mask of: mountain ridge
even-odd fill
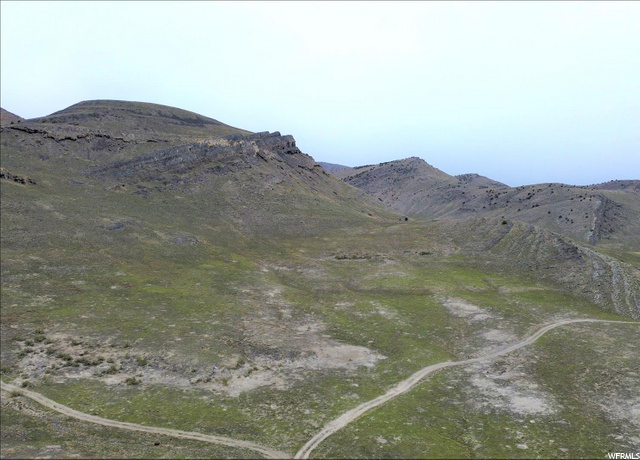
[[[611,182],[595,190],[552,185],[513,189],[475,174],[451,176],[416,159],[349,170],[364,187],[375,182],[386,193],[379,198],[330,174],[288,135],[272,132],[227,131],[214,123],[190,122],[180,110],[117,102],[82,105],[44,121],[22,121],[0,127],[1,261],[0,355],[3,382],[36,392],[71,409],[111,420],[240,439],[292,455],[330,421],[435,363],[468,361],[509,346],[546,324],[579,319],[622,321],[640,317],[640,251],[623,233],[633,234],[634,182]],[[419,385],[392,405],[380,406],[385,424],[361,418],[358,432],[335,433],[321,454],[331,457],[514,457],[513,446],[526,442],[531,453],[552,458],[560,445],[570,457],[588,457],[632,448],[637,430],[628,405],[640,388],[631,371],[637,367],[637,329],[580,328],[551,334],[528,350]],[[106,451],[138,456],[251,457],[250,451],[192,447],[130,437],[33,411],[15,391],[2,402],[3,455],[19,457],[102,457]],[[554,203],[592,210],[601,241],[595,244],[520,218]],[[388,205],[400,202],[438,215],[401,214]],[[58,422],[65,424],[74,441],[61,443]],[[435,402],[436,412],[419,409],[423,401]],[[482,450],[472,449],[469,435],[483,442]],[[507,215],[505,203],[523,208]],[[511,430],[526,420],[531,429]],[[406,430],[408,416],[418,430]]]
[[[413,157],[406,159],[335,172],[336,176],[370,194],[391,209],[411,217],[445,218],[453,219],[469,216],[513,219],[542,226],[551,230],[591,244],[598,244],[605,239],[640,246],[640,227],[637,223],[640,205],[639,180],[617,181],[589,186],[573,186],[549,183],[512,187],[482,176],[471,174],[451,176],[433,167],[420,158]]]

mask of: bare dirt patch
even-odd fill
[[[294,381],[304,379],[312,371],[335,370],[352,371],[360,367],[370,368],[386,357],[368,348],[342,343],[333,339],[325,333],[325,325],[316,319],[295,320],[272,322],[265,318],[259,319],[255,318],[244,322],[246,342],[253,351],[248,358],[246,365],[253,369],[250,376],[243,377],[242,387],[248,389],[274,384],[278,388],[286,388]],[[236,390],[231,390],[234,395]],[[236,385],[230,385],[231,389]]]
[[[485,310],[462,299],[449,297],[441,300],[442,303],[452,315],[463,318],[469,319],[473,321],[483,321],[494,317]]]
[[[332,371],[351,372],[361,367],[370,368],[386,357],[371,349],[339,342],[328,335],[322,322],[306,316],[293,318],[293,311],[279,300],[280,290],[272,287],[264,296],[279,308],[269,308],[242,323],[242,352],[230,355],[215,362],[186,362],[168,349],[156,354],[138,349],[135,343],[113,343],[109,340],[96,340],[76,338],[61,334],[40,333],[20,341],[20,349],[16,363],[21,375],[14,383],[27,385],[45,377],[56,382],[79,379],[96,380],[108,385],[160,385],[187,389],[201,389],[236,397],[242,393],[266,386],[281,390],[288,389],[294,382],[309,378],[312,373]]]
[[[450,297],[441,297],[440,301],[450,314],[460,319],[465,322],[467,327],[473,331],[467,335],[467,339],[463,349],[467,355],[476,356],[481,356],[489,353],[509,343],[515,342],[518,338],[512,331],[512,325],[499,314],[473,304],[463,299]]]
[[[521,416],[536,416],[554,414],[556,403],[551,394],[543,390],[525,370],[526,363],[524,358],[513,355],[491,362],[478,362],[464,368],[464,372],[467,376],[471,388],[467,388],[468,400],[479,411],[502,411]],[[526,359],[532,360],[536,359],[531,356]]]

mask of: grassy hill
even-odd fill
[[[414,159],[401,164],[406,173],[385,175],[399,190],[374,197],[330,174],[297,147],[293,137],[276,133],[247,133],[206,117],[163,106],[117,101],[84,102],[46,117],[1,126],[1,343],[2,380],[33,390],[77,410],[120,421],[206,433],[252,441],[293,454],[327,422],[430,364],[476,356],[522,338],[543,324],[563,318],[627,319],[639,316],[637,269],[615,253],[517,219],[460,214],[442,197],[437,198],[446,209],[437,220],[397,213],[380,202],[403,195],[407,174],[451,192],[477,193],[502,185],[477,176],[454,178]],[[638,365],[637,326],[623,324],[601,348],[603,353],[619,352],[615,361],[593,356],[588,346],[564,350],[594,374],[578,388],[590,398],[592,385],[611,386],[609,375],[620,375],[616,396],[598,396],[586,412],[577,409],[569,386],[579,370],[563,375],[567,358],[552,360],[562,346],[562,335],[539,345],[543,363],[525,353],[506,364],[521,374],[502,381],[516,399],[535,384],[543,410],[531,413],[480,390],[491,385],[482,372],[462,375],[478,385],[465,387],[480,402],[463,407],[451,398],[459,386],[443,376],[416,389],[430,394],[412,393],[353,425],[361,434],[329,438],[317,455],[427,457],[437,451],[450,456],[499,456],[537,453],[548,456],[604,456],[606,451],[627,451],[635,442],[628,435],[640,421],[612,409],[626,394],[637,394],[637,379],[627,378]],[[256,452],[185,441],[140,436],[74,421],[35,407],[21,396],[2,393],[2,457],[68,456],[103,457],[108,455],[245,457]],[[615,203],[630,207],[629,184],[617,184],[590,193],[623,195]],[[529,427],[518,434],[501,432],[499,427],[521,424],[525,416]],[[426,401],[448,401],[433,418]],[[490,437],[469,439],[493,419]],[[565,453],[549,446],[549,432],[556,436]],[[429,446],[414,442],[421,432],[429,434]],[[366,175],[377,167],[350,170]],[[517,450],[515,439],[532,450]],[[502,440],[514,438],[509,451]],[[391,427],[383,420],[402,420]],[[435,211],[436,199],[426,207]]]
[[[226,134],[248,134],[248,131],[232,127],[214,119],[191,112],[171,107],[155,104],[138,102],[103,100],[81,102],[47,116],[29,120],[30,123],[40,123],[43,128],[54,128],[62,125],[66,131],[71,127],[77,127],[91,132],[122,133],[130,137],[147,140],[153,139],[160,140],[174,139],[219,137]]]

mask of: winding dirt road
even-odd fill
[[[80,412],[58,403],[43,396],[37,393],[5,383],[0,381],[0,389],[4,391],[17,391],[22,395],[31,399],[49,408],[68,416],[84,421],[104,426],[129,430],[201,441],[218,444],[255,451],[269,458],[290,458],[290,454],[276,450],[247,441],[233,439],[220,436],[208,435],[195,432],[189,432],[180,430],[156,427],[145,426],[137,424],[112,420]]]
[[[330,436],[367,412],[410,390],[429,374],[444,368],[463,365],[492,359],[524,347],[533,343],[548,331],[563,325],[582,322],[593,322],[639,324],[635,322],[588,319],[576,319],[559,321],[543,327],[530,336],[519,342],[498,349],[484,356],[453,362],[449,361],[428,366],[418,371],[389,390],[383,395],[362,404],[344,413],[327,424],[296,453],[294,459],[307,459],[312,451],[323,441]]]
[[[635,324],[640,324],[639,322],[587,319],[575,319],[558,321],[543,327],[528,337],[517,343],[500,348],[484,356],[454,362],[450,361],[428,366],[418,371],[389,390],[385,394],[364,403],[344,413],[326,425],[297,452],[294,458],[299,459],[307,459],[313,450],[323,441],[330,436],[367,412],[410,390],[428,375],[440,369],[489,360],[516,350],[531,344],[547,332],[557,327],[573,323],[588,322]],[[193,432],[165,428],[145,426],[137,424],[112,420],[80,412],[58,403],[34,392],[5,383],[0,381],[0,389],[7,392],[14,391],[62,414],[84,421],[110,427],[150,433],[225,445],[255,451],[269,458],[290,458],[290,454],[276,450],[247,441]]]

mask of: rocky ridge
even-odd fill
[[[191,143],[159,150],[127,160],[110,163],[91,170],[86,174],[97,177],[107,176],[123,180],[134,177],[152,180],[155,174],[170,173],[185,175],[198,168],[210,164],[212,165],[205,172],[215,174],[225,174],[241,168],[258,164],[261,160],[267,162],[271,160],[286,164],[290,167],[325,173],[311,157],[301,152],[296,146],[295,139],[291,135],[283,136],[278,132],[270,133],[264,132],[243,136],[236,134],[226,136],[208,141]]]
[[[452,176],[434,168],[423,160],[414,157],[407,159],[340,171],[334,174],[346,182],[365,191],[395,211],[411,216],[445,219],[456,219],[470,217],[490,217],[516,220],[541,226],[555,232],[592,244],[598,244],[605,239],[640,247],[640,212],[640,194],[638,190],[638,181],[619,181],[587,187],[580,187],[551,183],[512,187],[475,174]]]

